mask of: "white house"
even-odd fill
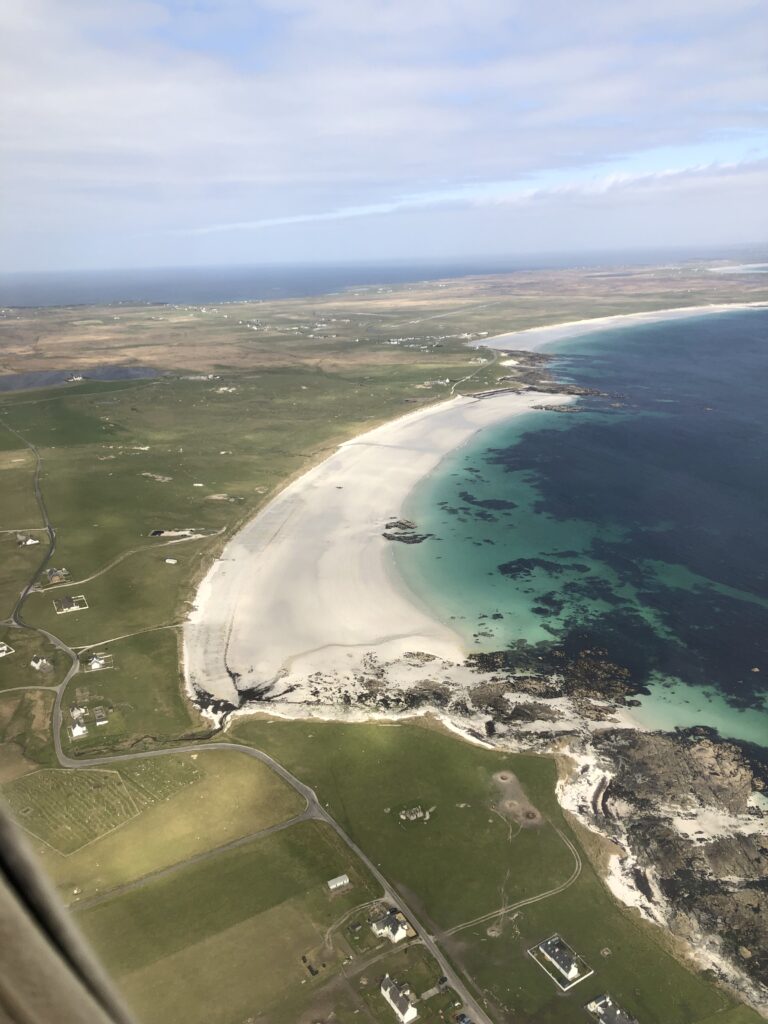
[[[380,991],[395,1013],[398,1019],[403,1024],[407,1024],[418,1017],[418,1011],[409,998],[409,990],[407,985],[399,986],[387,973],[381,981]]]
[[[14,653],[14,649],[4,642],[0,642],[0,658],[1,658]]]
[[[86,735],[88,731],[87,726],[80,721],[75,721],[71,729],[71,734],[73,739],[76,739]]]
[[[327,886],[331,892],[337,891],[345,887],[350,885],[350,880],[347,874],[343,874],[327,881]]]
[[[41,656],[35,656],[30,660],[30,665],[36,672],[50,668],[50,662],[45,658]]]
[[[574,953],[567,944],[563,942],[559,935],[554,935],[540,944],[538,948],[546,958],[567,981],[575,981],[580,975],[579,963]]]
[[[395,912],[390,912],[371,923],[371,928],[375,935],[380,938],[386,938],[394,944],[407,937],[408,932],[406,923],[403,917]]]

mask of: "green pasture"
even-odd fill
[[[76,889],[79,901],[123,885],[293,817],[304,809],[304,801],[270,770],[255,759],[232,752],[207,749],[198,754],[172,755],[119,764],[119,774],[140,812],[122,824],[118,831],[107,831],[87,846],[65,857],[57,850],[40,848],[43,866],[68,903]],[[67,773],[78,781],[88,772],[77,770]]]
[[[0,691],[21,687],[54,687],[62,681],[70,664],[69,657],[45,638],[31,630],[10,626],[0,626],[0,641],[8,644],[15,652],[0,659]],[[50,669],[36,670],[30,665],[32,658],[43,656],[50,664]]]
[[[54,696],[53,692],[37,689],[0,693],[0,747],[13,766],[12,777],[41,765],[51,766],[56,763],[51,724]]]
[[[307,821],[158,878],[76,914],[78,922],[143,1023],[237,1024],[276,1001],[312,995],[338,966],[338,953],[323,948],[324,930],[353,907],[377,896],[377,887],[328,826]],[[330,894],[325,881],[343,872],[349,873],[353,885],[343,893]],[[320,971],[314,980],[300,959],[306,954]]]
[[[65,727],[61,739],[74,756],[82,756],[128,748],[132,751],[157,745],[167,745],[205,733],[209,727],[185,698],[179,663],[179,630],[169,629],[143,633],[108,645],[102,649],[113,656],[113,667],[102,671],[92,672],[81,671],[72,679],[65,692],[63,706],[66,714],[71,705],[88,708],[102,706],[109,712],[108,725],[88,730],[88,735],[72,742]]]
[[[39,567],[47,550],[48,542],[47,534],[43,532],[35,532],[32,536],[40,539],[41,544],[30,546],[19,546],[14,532],[0,533],[0,618],[9,617],[22,591]],[[2,485],[2,476],[0,472],[0,485]]]
[[[270,721],[263,717],[237,722],[233,736],[267,751],[313,787],[334,816],[436,932],[555,887],[569,876],[575,862],[554,827],[580,847],[554,797],[555,765],[551,758],[489,751],[422,725],[389,725]],[[492,920],[439,940],[458,968],[511,1019],[534,1022],[583,1021],[582,1002],[606,989],[645,1024],[691,1024],[734,1005],[734,1001],[703,976],[685,968],[664,949],[661,934],[616,903],[582,852],[579,878],[566,891],[511,913],[498,939],[487,935]],[[596,975],[564,997],[524,950],[558,930],[595,969]],[[512,834],[491,810],[491,775],[503,767],[515,772],[531,801],[549,819],[544,827]],[[429,823],[398,823],[384,809],[411,804],[437,805]],[[612,955],[600,956],[606,946]]]
[[[557,812],[554,797],[555,768],[552,759],[488,751],[418,726],[347,725],[332,723],[267,721],[251,719],[235,724],[233,736],[266,750],[314,787],[333,815],[380,867],[390,881],[401,888],[436,929],[445,929],[565,882],[574,868],[573,856],[549,822],[538,828],[518,829],[491,810],[497,796],[491,775],[508,767],[520,778],[530,799],[546,815]],[[402,822],[397,810],[419,804],[425,810],[434,807],[429,821]]]
[[[96,769],[73,772],[61,769],[43,769],[4,785],[1,792],[17,820],[35,839],[42,840],[63,854],[74,852],[100,836],[118,827],[140,812],[123,779],[117,771]]]

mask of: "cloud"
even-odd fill
[[[348,221],[470,200],[471,192],[505,183],[521,189],[560,172],[574,183],[610,164],[642,164],[644,154],[669,146],[711,149],[713,163],[727,143],[736,161],[746,159],[768,102],[762,4],[751,0],[649,0],[641,5],[549,0],[536,6],[519,0],[282,0],[123,0],[117,5],[88,0],[27,0],[6,12],[0,46],[4,191],[15,208],[0,215],[13,252],[27,264],[43,258],[40,239],[56,239],[56,260],[84,260],[93,246],[122,259],[120,240],[160,238],[196,225],[201,243],[228,224],[294,228],[300,224]]]

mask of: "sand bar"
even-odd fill
[[[570,397],[506,392],[483,398],[460,397],[410,413],[343,444],[330,457],[287,486],[229,542],[200,585],[193,612],[184,629],[184,655],[186,684],[237,704],[237,690],[268,686],[289,673],[352,667],[372,651],[389,660],[409,651],[422,651],[450,661],[464,661],[463,639],[420,607],[398,575],[394,563],[394,543],[382,537],[387,522],[398,517],[411,489],[451,451],[467,442],[479,429],[531,410],[537,405],[570,401]]]
[[[752,309],[768,309],[768,302],[752,302],[748,303],[716,304],[598,317],[527,329],[476,340],[470,343],[471,347],[515,351],[539,351],[556,342],[584,335],[642,324],[651,324],[665,321]]]

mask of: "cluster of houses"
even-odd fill
[[[108,717],[104,708],[100,706],[94,708],[89,711],[89,709],[77,705],[70,707],[70,714],[72,721],[69,731],[72,739],[78,739],[88,735],[88,725],[85,721],[89,716],[97,728],[104,726],[108,724]]]

